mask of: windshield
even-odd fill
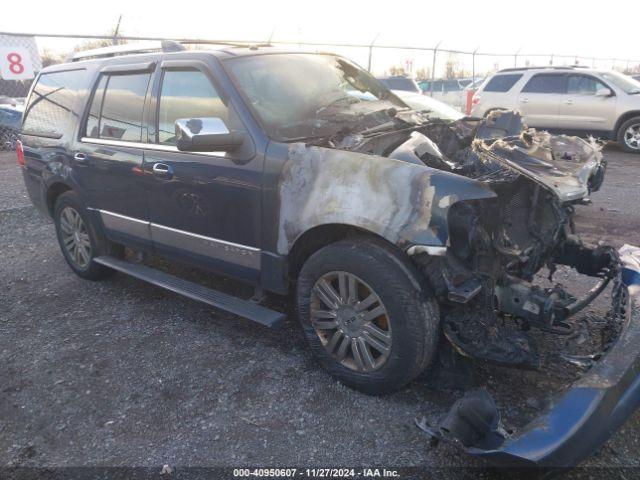
[[[602,78],[614,84],[614,85],[628,94],[635,94],[640,93],[640,82],[636,80],[629,76],[613,71],[609,72],[602,72],[601,74]]]
[[[283,141],[331,135],[349,127],[356,118],[374,112],[380,112],[378,124],[391,121],[392,110],[407,107],[365,71],[343,58],[332,55],[287,53],[238,57],[226,60],[225,65],[242,93],[270,137]]]
[[[462,113],[450,106],[444,103],[422,94],[409,94],[405,92],[396,91],[395,93],[400,97],[402,101],[408,105],[412,109],[424,113],[429,119],[438,119],[446,121],[456,121],[465,116]]]

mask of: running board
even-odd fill
[[[110,256],[101,256],[92,259],[97,263],[129,275],[152,284],[234,314],[259,323],[270,328],[280,328],[287,315],[261,306],[248,300],[241,299],[180,278],[141,264],[135,264]]]

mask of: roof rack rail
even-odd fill
[[[73,62],[93,58],[101,58],[138,53],[144,53],[157,51],[168,52],[173,52],[185,50],[185,46],[175,41],[169,40],[164,40],[160,41],[152,41],[119,45],[104,47],[83,51],[77,52],[69,58]]]
[[[588,66],[580,65],[572,65],[568,66],[541,66],[519,67],[512,67],[499,70],[498,72],[508,72],[528,70],[544,69],[559,70],[568,69],[589,68]]]

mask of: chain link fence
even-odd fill
[[[577,65],[605,69],[615,69],[629,74],[640,73],[640,60],[615,57],[597,57],[580,54],[573,55],[528,53],[521,49],[512,53],[500,53],[483,51],[480,47],[470,50],[449,49],[439,44],[431,46],[401,46],[377,44],[376,39],[361,44],[290,41],[277,39],[229,40],[175,38],[165,38],[185,43],[191,48],[215,44],[220,45],[272,45],[285,48],[306,48],[337,53],[352,59],[376,75],[402,74],[421,80],[432,80],[457,78],[478,79],[504,68],[536,66],[560,66]],[[35,75],[44,66],[63,62],[75,51],[129,42],[165,40],[161,37],[97,35],[68,35],[0,32],[0,67],[5,62],[5,68],[0,71],[0,149],[13,149],[20,126],[25,97],[29,91],[33,78],[9,79],[14,76],[8,68],[20,71],[14,49],[30,58],[30,67]],[[5,57],[13,52],[13,58]]]

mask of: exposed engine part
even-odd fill
[[[572,327],[563,321],[567,318],[566,307],[572,303],[574,299],[559,287],[544,289],[534,285],[510,279],[509,283],[495,286],[495,294],[499,310],[525,321],[526,328],[533,326],[545,331],[563,335],[572,333]]]
[[[598,246],[596,247],[584,244],[576,235],[568,235],[565,241],[559,246],[553,259],[554,263],[572,266],[580,273],[595,277],[614,277],[617,273],[619,266],[619,260],[617,252],[610,246]]]

